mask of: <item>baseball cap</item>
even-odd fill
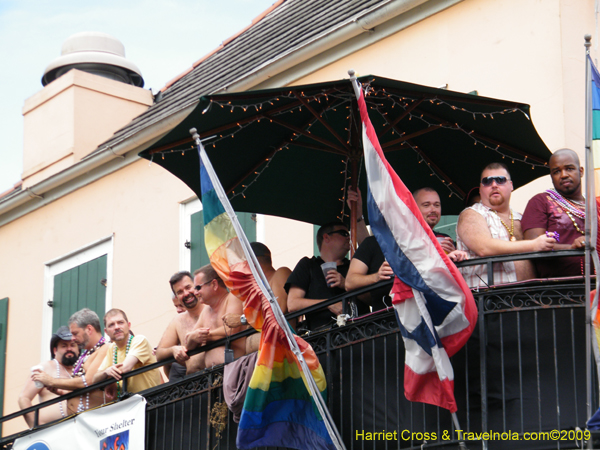
[[[72,340],[72,335],[69,328],[66,326],[61,326],[51,337],[50,347],[52,358],[56,357],[53,350],[57,344],[59,340],[70,341]]]

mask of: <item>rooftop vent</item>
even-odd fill
[[[82,32],[71,36],[63,44],[60,57],[57,58],[48,65],[41,80],[44,87],[73,68],[139,87],[144,87],[144,81],[137,66],[125,58],[125,50],[123,44],[117,39],[107,34],[98,32]]]

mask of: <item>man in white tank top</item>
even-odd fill
[[[470,259],[498,255],[552,250],[555,243],[555,239],[544,234],[533,240],[523,240],[523,234],[521,226],[521,214],[512,210],[510,206],[510,198],[513,187],[508,170],[503,163],[490,163],[481,173],[479,189],[482,201],[464,210],[459,217],[457,225],[457,248],[469,252]],[[494,278],[494,284],[508,283],[533,277],[533,268],[529,260],[493,264]],[[487,271],[486,265],[467,266],[460,269],[468,285],[473,288],[488,286]]]

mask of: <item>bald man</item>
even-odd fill
[[[549,164],[551,178],[554,187],[534,196],[528,203],[521,221],[525,239],[532,240],[541,235],[548,234],[557,238],[557,242],[554,246],[554,250],[585,248],[585,200],[582,193],[581,181],[584,171],[576,152],[565,148],[555,152],[550,159]],[[583,275],[583,257],[561,257],[535,260],[535,266],[538,276],[544,278],[561,276],[572,276]]]

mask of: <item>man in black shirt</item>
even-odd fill
[[[288,310],[291,312],[306,308],[340,294],[345,293],[345,279],[350,263],[346,256],[350,248],[350,235],[347,227],[341,222],[332,222],[321,227],[317,234],[317,244],[321,257],[305,257],[300,260],[285,284],[285,288],[288,293]],[[342,313],[343,309],[341,302],[329,306],[327,309],[306,315],[308,329],[313,330],[331,324],[334,317]],[[330,270],[325,278],[320,265],[326,262],[336,262],[337,270]],[[357,312],[362,313],[369,309],[364,304]]]

